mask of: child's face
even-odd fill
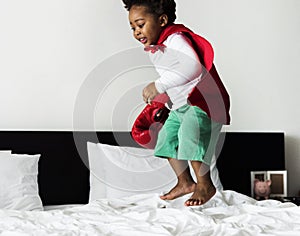
[[[167,22],[167,17],[164,15],[158,17],[148,12],[146,7],[144,6],[132,6],[129,12],[129,17],[130,25],[132,28],[134,36],[137,40],[146,46],[153,45],[157,43],[160,34],[162,30],[163,26],[165,26]]]

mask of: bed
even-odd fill
[[[159,198],[160,194],[174,184],[175,180],[166,162],[153,158],[151,151],[141,148],[133,141],[129,132],[39,131],[0,131],[0,142],[1,182],[0,191],[0,235],[198,235],[300,235],[300,208],[292,202],[282,202],[274,199],[258,201],[251,197],[250,171],[273,170],[284,170],[284,133],[270,133],[226,132],[221,135],[216,153],[218,157],[216,163],[219,179],[223,186],[210,201],[201,206],[187,207],[183,205],[188,195],[184,196],[172,201],[164,201]],[[11,186],[18,190],[12,191]]]

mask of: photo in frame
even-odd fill
[[[267,179],[267,172],[265,171],[251,171],[251,197],[255,197],[254,190],[254,183],[256,179],[260,181],[266,181]]]

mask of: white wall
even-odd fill
[[[117,130],[129,130],[135,115],[143,106],[140,89],[146,82],[154,79],[156,75],[144,60],[142,49],[132,38],[126,12],[120,0],[101,1],[95,0],[12,0],[8,1],[0,0],[0,68],[1,91],[0,95],[1,107],[0,130],[67,130],[80,129]],[[232,124],[225,129],[231,131],[284,131],[286,135],[286,166],[288,170],[289,190],[290,195],[297,194],[300,188],[298,171],[300,167],[300,112],[298,108],[299,101],[300,77],[299,67],[300,57],[300,0],[255,0],[251,1],[239,0],[217,1],[177,0],[178,23],[184,23],[192,29],[207,38],[213,44],[215,51],[215,63],[231,95],[232,107]],[[82,91],[92,84],[91,91],[100,91],[93,98],[88,117],[83,107],[77,108],[90,100],[85,93],[80,97]],[[124,61],[133,67],[124,72],[120,67]],[[140,68],[134,68],[129,62],[141,61]],[[107,82],[105,75],[110,70],[114,78]],[[123,104],[132,104],[129,112]],[[129,50],[125,54],[129,58],[122,57],[124,50]],[[95,77],[98,82],[94,87]]]

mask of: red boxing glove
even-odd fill
[[[138,116],[135,121],[133,125],[131,134],[134,140],[140,145],[146,148],[150,149],[154,149],[157,140],[157,136],[159,131],[167,118],[169,113],[169,109],[164,104],[170,100],[167,94],[158,94],[151,103],[146,105],[146,106]]]

